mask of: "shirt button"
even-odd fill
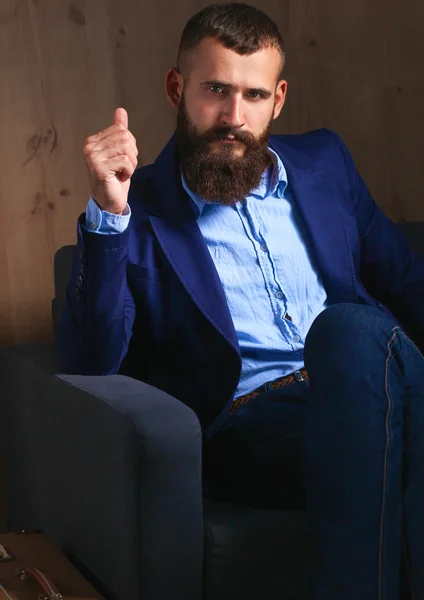
[[[98,225],[97,224],[96,222],[92,222],[91,225],[91,229],[94,230],[96,229]]]
[[[283,293],[281,291],[277,291],[279,292],[275,292],[277,293],[275,294],[276,298],[280,299],[283,298]]]
[[[267,252],[268,250],[267,246],[264,244],[263,243],[260,247],[262,251]]]
[[[295,343],[299,343],[301,340],[300,336],[296,335],[293,338],[293,342]]]

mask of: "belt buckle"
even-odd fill
[[[303,376],[300,370],[296,370],[294,374],[297,382],[306,381],[306,380]]]

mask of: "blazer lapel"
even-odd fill
[[[239,354],[239,345],[221,281],[197,223],[188,198],[181,184],[181,178],[176,155],[174,136],[156,160],[154,167],[154,179],[155,197],[148,210],[152,227],[165,254],[179,279],[192,299],[199,309],[211,323]]]
[[[308,156],[271,138],[270,145],[281,157],[287,172],[289,186],[302,215],[318,270],[322,278],[330,303],[341,302],[356,302],[356,292],[353,260],[348,238],[340,211],[339,204],[334,191],[327,182],[329,175],[318,169],[315,162]]]

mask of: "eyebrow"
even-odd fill
[[[232,90],[237,89],[233,85],[223,82],[215,80],[211,80],[209,81],[205,81],[200,84],[203,86],[218,86],[223,88],[227,90]],[[273,94],[271,91],[264,88],[256,87],[252,87],[247,91],[252,92],[252,91],[261,93],[265,97],[269,97]]]

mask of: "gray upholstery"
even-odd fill
[[[201,434],[196,416],[179,401],[143,383],[122,376],[102,377],[54,376],[59,371],[54,347],[35,345],[1,349],[0,364],[2,383],[2,444],[8,529],[42,528],[110,600],[259,600],[305,600],[313,585],[315,558],[305,513],[299,511],[280,511],[238,506],[207,498],[202,502],[201,457]],[[56,296],[51,307],[56,331],[74,249],[68,245],[57,252],[55,259]],[[416,250],[424,254],[424,223],[401,225]]]

